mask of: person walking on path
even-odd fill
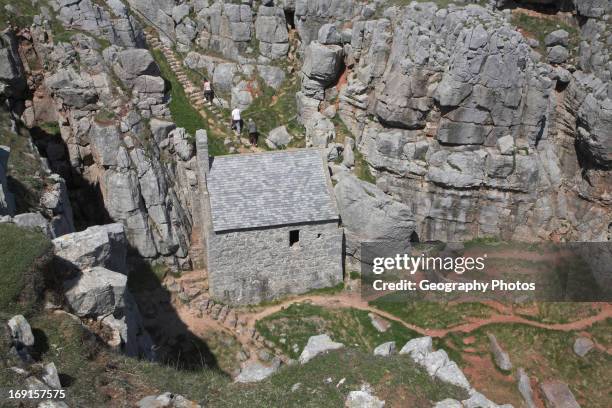
[[[231,125],[232,129],[236,132],[237,136],[240,137],[241,131],[241,113],[239,108],[234,108],[231,113]]]
[[[213,100],[213,93],[211,84],[209,80],[205,79],[203,87],[204,87],[204,96],[206,100],[209,104],[212,104]]]
[[[257,138],[258,140],[257,133],[257,128],[255,123],[252,118],[249,118],[247,123],[247,127],[249,136],[249,141],[251,145],[256,146],[257,146]]]

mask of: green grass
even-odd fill
[[[572,350],[572,346],[578,334],[573,332],[552,331],[518,324],[489,325],[472,333],[477,339],[476,344],[469,346],[488,351],[488,340],[485,333],[493,333],[508,353],[515,369],[522,366],[531,376],[535,376],[539,381],[558,380],[568,384],[581,406],[597,408],[609,407],[610,399],[609,379],[612,374],[612,356],[594,349],[584,357],[577,356]],[[601,329],[610,333],[612,320],[608,320]]]
[[[38,263],[43,256],[50,256],[51,246],[49,239],[40,232],[21,228],[13,224],[0,224],[0,311],[4,313],[26,313],[32,305],[34,299],[30,298],[35,294],[23,291],[31,284],[37,273]],[[28,295],[27,302],[23,303],[18,301],[22,295]]]
[[[355,163],[354,172],[357,177],[362,180],[368,182],[372,184],[376,184],[376,178],[372,174],[370,170],[369,165],[358,148],[354,148]]]
[[[415,365],[408,356],[378,357],[360,350],[347,349],[332,352],[315,358],[305,365],[295,365],[282,368],[279,373],[261,382],[254,384],[233,384],[209,395],[207,406],[214,407],[248,408],[255,407],[290,407],[333,408],[342,407],[349,392],[360,388],[366,382],[374,388],[373,394],[386,402],[387,407],[420,407],[431,406],[431,401],[437,401],[447,398],[465,399],[466,393],[457,388],[432,379],[423,369]],[[300,383],[298,390],[292,391],[292,386]],[[345,379],[343,383],[337,386],[341,379]]]
[[[513,13],[511,23],[523,31],[526,36],[536,38],[539,42],[539,46],[538,50],[542,55],[546,55],[547,51],[544,41],[545,37],[551,32],[560,29],[566,30],[569,34],[569,46],[570,54],[575,54],[580,41],[580,34],[578,28],[568,24],[560,20],[548,18],[542,18],[521,13]]]
[[[192,137],[195,137],[195,132],[199,129],[206,129],[208,133],[209,153],[212,156],[227,154],[227,150],[223,143],[223,139],[214,134],[210,131],[207,123],[201,115],[191,104],[181,84],[172,71],[160,50],[151,50],[153,56],[160,68],[162,76],[169,84],[171,100],[169,106],[172,118],[178,127],[183,127]]]
[[[538,311],[537,315],[533,316],[529,315],[523,315],[526,318],[544,323],[554,324],[559,323],[569,323],[569,322],[596,315],[599,311],[589,303],[567,302],[544,302],[536,304]]]
[[[471,317],[484,318],[490,316],[493,310],[487,306],[480,303],[472,302],[452,304],[416,300],[412,301],[405,298],[399,293],[391,293],[375,300],[369,303],[379,309],[390,313],[406,322],[425,328],[439,329],[452,327],[465,321],[466,317]]]
[[[300,86],[298,81],[291,81],[291,76],[287,76],[280,88],[276,91],[272,88],[266,85],[263,81],[259,81],[259,86],[261,93],[248,108],[243,111],[242,116],[246,122],[251,117],[256,123],[260,137],[266,137],[271,130],[280,126],[285,125],[290,133],[295,137],[294,141],[297,143],[304,138],[305,130],[297,121],[297,109],[295,95]],[[300,147],[298,146],[289,146],[292,147]]]
[[[14,25],[20,27],[27,27],[32,24],[34,15],[39,14],[39,7],[35,6],[29,1],[0,0],[0,8],[2,11],[2,17],[0,20],[0,30],[7,28],[7,22],[10,22]],[[17,14],[8,13],[4,8],[9,5],[17,10]]]
[[[255,327],[266,339],[271,341],[288,355],[293,358],[297,358],[311,336],[323,333],[329,334],[332,339],[343,343],[348,346],[355,347],[368,352],[378,345],[388,341],[395,341],[398,347],[403,346],[410,338],[418,337],[416,333],[395,322],[390,322],[391,326],[385,333],[379,333],[372,325],[367,312],[351,308],[331,309],[305,303],[298,303],[290,306],[257,322]],[[294,345],[298,346],[294,350]]]

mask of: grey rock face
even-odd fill
[[[508,354],[501,347],[498,342],[496,338],[493,334],[488,334],[490,345],[491,352],[493,352],[494,360],[499,369],[506,371],[510,371],[512,369],[512,365]]]
[[[591,94],[588,94],[578,110],[578,130],[577,135],[578,145],[581,152],[592,165],[606,169],[612,169],[612,127],[612,99],[598,100]]]
[[[306,140],[307,146],[322,147],[326,147],[335,137],[335,128],[333,124],[329,119],[318,112],[315,112],[306,124]]]
[[[325,88],[333,83],[337,80],[342,64],[343,49],[339,46],[335,45],[323,45],[317,42],[313,42],[306,48],[302,70],[304,81],[302,88],[306,95],[323,101],[323,92]]]
[[[285,73],[281,68],[273,66],[265,65],[258,65],[257,70],[259,74],[266,84],[270,87],[276,90],[280,87],[285,79]]]
[[[272,7],[260,6],[255,23],[255,29],[256,37],[260,42],[259,46],[261,54],[269,58],[275,59],[284,57],[289,50],[288,37],[284,12],[282,8],[278,7]]]
[[[111,314],[125,305],[124,299],[127,291],[127,276],[118,272],[114,272],[102,267],[94,267],[94,268],[82,271],[82,275],[70,280],[66,281],[64,285],[66,300],[75,314],[79,316],[94,316]]]
[[[90,1],[76,0],[78,1],[62,1],[58,2],[57,18],[64,24],[90,33],[96,36],[105,38],[113,44],[129,47],[144,46],[144,36],[138,21],[132,17],[124,6],[116,1],[109,2],[113,12],[114,16],[109,12],[107,8]]]
[[[22,346],[30,347],[34,345],[34,337],[30,326],[24,316],[20,315],[16,315],[11,318],[8,322],[10,333],[12,340]]]
[[[433,5],[414,4],[387,11],[380,19],[354,22],[350,47],[345,47],[345,62],[348,68],[347,84],[340,87],[338,115],[355,136],[357,148],[384,191],[413,209],[417,232],[420,239],[463,240],[483,233],[523,240],[547,239],[567,218],[567,208],[556,203],[569,203],[573,215],[568,238],[603,240],[607,234],[590,215],[580,215],[583,200],[558,188],[564,181],[584,192],[590,188],[580,181],[579,171],[560,151],[575,148],[554,136],[559,132],[577,142],[580,160],[584,167],[599,171],[609,167],[606,127],[608,87],[601,78],[607,78],[605,63],[585,51],[583,64],[592,66],[593,76],[553,67],[539,60],[524,37],[507,25],[502,14],[474,6],[440,9]],[[321,98],[319,89],[306,79],[302,84],[302,93],[310,99]],[[604,38],[603,31],[595,29],[598,19],[583,29],[583,38]],[[540,212],[543,208],[535,197],[548,197],[550,211]],[[302,120],[313,115],[311,106],[303,103]],[[607,211],[599,204],[587,206],[601,216]],[[564,96],[563,100],[556,98],[559,89]],[[603,183],[599,181],[595,190],[600,191]]]
[[[336,350],[344,347],[343,343],[333,342],[329,336],[325,334],[310,337],[306,345],[299,358],[299,363],[304,364],[309,361],[313,358],[320,354],[324,353],[331,350]]]
[[[46,215],[50,220],[49,225],[50,235],[55,238],[75,231],[72,208],[68,194],[68,190],[65,181],[57,175],[52,175],[49,179],[55,180],[54,184],[48,186],[41,195],[40,204],[45,209]]]
[[[118,52],[116,58],[117,64],[114,65],[115,71],[121,80],[129,84],[136,80],[136,78],[142,75],[148,75],[156,77],[160,75],[159,67],[158,67],[149,51],[145,49],[126,49]]]
[[[291,134],[287,130],[285,126],[280,126],[270,131],[266,139],[266,144],[272,149],[276,148],[285,147],[290,143],[293,138]]]
[[[319,29],[318,38],[318,43],[325,45],[338,45],[342,44],[342,38],[340,33],[337,29],[335,25],[329,23],[324,25]]]
[[[580,337],[575,340],[573,347],[574,352],[580,357],[584,357],[587,353],[593,349],[594,345],[593,341],[591,339],[584,337]]]
[[[574,396],[566,384],[556,381],[549,381],[542,383],[540,387],[547,407],[556,408],[580,408]]]
[[[375,241],[396,242],[409,242],[415,227],[411,210],[406,206],[392,199],[375,186],[369,183],[362,181],[351,175],[342,176],[335,187],[335,193],[340,213],[347,237],[347,251],[349,247],[358,246],[357,242],[371,242]],[[348,241],[356,240],[352,244]]]
[[[7,175],[8,171],[8,161],[10,152],[10,148],[4,146],[0,146],[0,216],[13,215],[15,211],[15,204],[14,195],[9,191]]]
[[[21,98],[26,86],[26,82],[25,71],[20,57],[18,51],[18,45],[15,34],[11,32],[2,32],[0,35],[0,95],[11,96]]]

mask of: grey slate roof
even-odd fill
[[[211,205],[213,228],[215,232],[239,229],[244,229],[319,221],[330,221],[339,219],[337,207],[328,178],[326,165],[320,149],[298,149],[300,150],[221,156],[215,156],[207,181]]]

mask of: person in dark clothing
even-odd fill
[[[257,141],[258,137],[257,132],[257,128],[255,123],[252,118],[249,118],[247,123],[247,127],[249,135],[249,141],[253,146],[257,146]]]

